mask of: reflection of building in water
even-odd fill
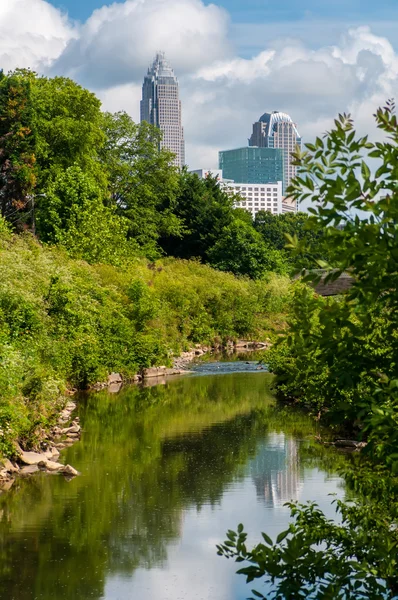
[[[287,437],[283,434],[271,433],[260,448],[255,459],[250,464],[250,473],[256,488],[258,498],[264,500],[267,506],[275,506],[280,505],[291,500],[297,500],[302,486],[299,476],[298,444],[296,440]]]

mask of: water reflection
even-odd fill
[[[326,502],[328,492],[337,489],[338,479],[329,479],[319,468],[322,461],[311,456],[311,468],[306,468],[301,440],[313,431],[312,423],[296,416],[290,419],[274,407],[269,373],[241,373],[176,379],[163,385],[144,388],[131,387],[118,394],[100,393],[86,397],[79,408],[83,430],[82,441],[67,451],[65,459],[83,473],[69,483],[60,477],[42,475],[17,483],[9,495],[0,497],[0,600],[85,600],[89,598],[111,600],[131,598],[143,600],[194,599],[241,600],[249,595],[243,582],[234,576],[235,564],[216,557],[215,544],[224,538],[225,531],[242,520],[254,534],[263,529],[283,528],[288,516],[283,501],[300,496]]]
[[[294,500],[299,500],[300,492],[302,488],[302,483],[300,474],[299,451],[299,444],[297,440],[293,438],[287,437],[282,433],[274,433],[269,434],[267,440],[267,444],[262,445],[258,450],[256,457],[250,463],[249,469],[255,486],[258,498],[263,501],[268,506],[280,506],[289,501]]]

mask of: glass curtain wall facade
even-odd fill
[[[261,184],[274,183],[284,180],[284,151],[281,149],[249,147],[240,148],[222,151],[219,152],[219,168],[222,170],[224,179],[230,179],[237,183]]]
[[[181,168],[185,163],[185,146],[181,115],[181,102],[179,98],[179,84],[173,70],[165,58],[164,53],[158,52],[153,63],[145,77],[142,89],[142,99],[140,104],[141,122],[146,121],[161,129],[163,137],[160,147],[168,149],[175,154],[174,164]]]
[[[284,152],[284,192],[291,180],[296,174],[296,168],[292,163],[291,153],[295,150],[297,145],[301,148],[302,144],[302,140],[299,134],[296,126],[289,115],[285,113],[275,111],[271,113],[265,113],[260,117],[259,121],[253,124],[253,129],[252,134],[249,140],[249,145],[254,146],[270,148],[281,148]]]

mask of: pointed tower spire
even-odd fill
[[[179,98],[179,84],[172,68],[166,59],[164,52],[158,51],[152,64],[144,80],[142,91],[141,110],[141,122],[146,121],[161,129],[163,136],[160,147],[166,148],[175,154],[174,164],[181,168],[185,163],[185,145],[181,117],[181,102]]]

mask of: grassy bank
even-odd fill
[[[38,442],[44,430],[50,426],[63,401],[63,395],[68,387],[84,388],[98,380],[103,380],[110,371],[118,371],[127,377],[134,375],[140,368],[153,365],[170,364],[173,356],[196,343],[210,344],[240,337],[260,338],[281,325],[289,294],[289,283],[286,278],[271,276],[267,282],[236,278],[193,261],[185,261],[168,258],[152,264],[144,259],[135,259],[122,268],[103,264],[93,265],[71,259],[60,249],[42,247],[31,235],[13,236],[2,228],[0,239],[0,455],[11,455],[13,439],[28,447]]]

